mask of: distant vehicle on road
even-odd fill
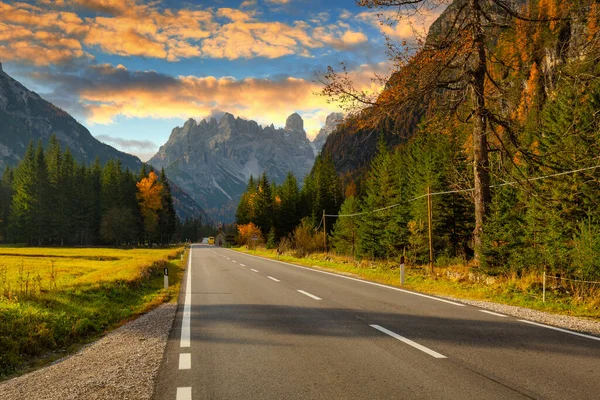
[[[204,244],[208,244],[208,238],[205,237],[203,238],[201,243]]]
[[[214,245],[215,243],[215,238],[213,237],[209,237],[208,240],[208,244],[210,245]]]

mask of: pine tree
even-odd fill
[[[360,236],[358,233],[358,217],[352,216],[350,217],[340,217],[334,225],[331,236],[331,244],[337,253],[355,256]],[[347,198],[342,205],[340,211],[340,215],[352,215],[360,212],[360,202],[356,197],[352,196]]]
[[[273,225],[273,212],[272,214],[273,207],[272,186],[267,177],[266,172],[263,172],[259,180],[256,194],[255,217],[255,224],[260,228],[262,233],[265,237]]]
[[[40,140],[36,149],[34,168],[34,184],[32,209],[34,222],[33,227],[33,239],[40,247],[45,241],[44,239],[50,237],[47,229],[50,218],[51,206],[47,198],[49,190],[48,181],[48,174],[43,147]]]
[[[280,200],[278,217],[276,222],[278,233],[280,237],[284,236],[293,231],[300,221],[300,193],[297,181],[293,173],[289,172],[284,181],[279,189],[279,194]]]
[[[161,243],[166,246],[174,237],[176,231],[177,219],[170,187],[169,182],[165,174],[164,167],[161,171],[159,181],[162,186],[161,198],[162,208],[159,215],[159,230]]]
[[[14,171],[7,165],[5,169],[1,180],[0,181],[0,241],[4,241],[8,239],[8,224],[10,213],[10,208],[12,200],[13,190],[12,188],[14,179]]]
[[[359,224],[360,240],[358,249],[360,255],[372,258],[385,258],[395,255],[400,249],[406,245],[406,221],[401,221],[406,207],[403,203],[404,199],[401,192],[400,181],[393,161],[393,157],[383,140],[379,140],[377,156],[372,161],[368,177],[365,183],[365,194],[361,203],[361,210],[367,214],[360,217]],[[381,211],[374,211],[397,204],[401,205]]]

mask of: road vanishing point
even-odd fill
[[[265,259],[212,246],[193,245],[182,288],[178,310],[155,386],[154,398],[158,400],[251,399],[600,399],[600,338],[522,320],[444,299],[322,271]]]

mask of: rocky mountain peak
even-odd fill
[[[313,148],[315,155],[319,153],[323,147],[325,143],[328,136],[334,131],[337,126],[343,119],[343,113],[332,113],[327,116],[325,125],[322,128],[311,144]]]
[[[188,129],[196,127],[197,125],[196,121],[192,118],[190,118],[185,122],[184,127],[184,128],[188,128]]]
[[[290,130],[299,132],[303,132],[304,130],[302,117],[297,113],[293,113],[286,119],[286,123],[285,130]]]

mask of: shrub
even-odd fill
[[[315,232],[314,228],[309,219],[305,217],[302,220],[300,225],[295,228],[294,233],[294,241],[295,257],[302,257],[320,251],[322,248],[322,235]]]

